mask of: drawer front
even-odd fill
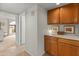
[[[60,38],[59,37],[58,41],[61,42],[69,44],[76,46],[79,46],[79,41],[75,40],[68,39]]]

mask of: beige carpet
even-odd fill
[[[25,52],[25,50],[23,46],[20,46],[16,45],[16,41],[15,38],[16,40],[15,35],[12,35],[10,36],[5,37],[3,41],[1,42],[0,43],[0,56],[29,56],[29,54]]]

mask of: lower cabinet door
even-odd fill
[[[51,48],[50,39],[47,38],[49,37],[45,37],[45,49],[46,53],[50,54],[51,52]]]
[[[76,46],[76,56],[79,56],[79,46]]]
[[[57,38],[53,37],[45,36],[45,52],[49,54],[50,55],[55,56],[56,55],[57,57]]]
[[[75,46],[61,42],[58,42],[58,55],[61,56],[76,56],[77,51]]]
[[[45,52],[49,54],[49,55],[56,56],[79,56],[79,46],[77,45],[74,44],[78,44],[78,42],[74,41],[72,41],[64,39],[59,39],[58,41],[58,38],[49,36],[45,36],[45,42],[44,40],[45,44]]]
[[[58,52],[57,46],[57,42],[53,41],[51,43],[51,55],[56,56],[57,56],[57,50]]]

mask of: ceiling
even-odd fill
[[[41,3],[37,5],[40,5],[48,10],[52,9],[53,8],[54,8],[65,5],[66,4],[68,3],[62,3],[58,5],[55,4],[57,3]]]
[[[12,13],[18,14],[22,12],[26,9],[30,7],[35,4],[37,4],[48,10],[56,7],[64,5],[66,3],[59,4],[61,5],[56,5],[56,3],[0,3],[0,10]]]

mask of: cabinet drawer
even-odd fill
[[[45,35],[44,38],[47,39],[52,40],[49,42],[53,41],[57,41],[57,37],[56,37]]]
[[[76,46],[79,46],[79,41],[75,40],[68,39],[60,38],[59,37],[58,41],[61,42],[69,44]]]

